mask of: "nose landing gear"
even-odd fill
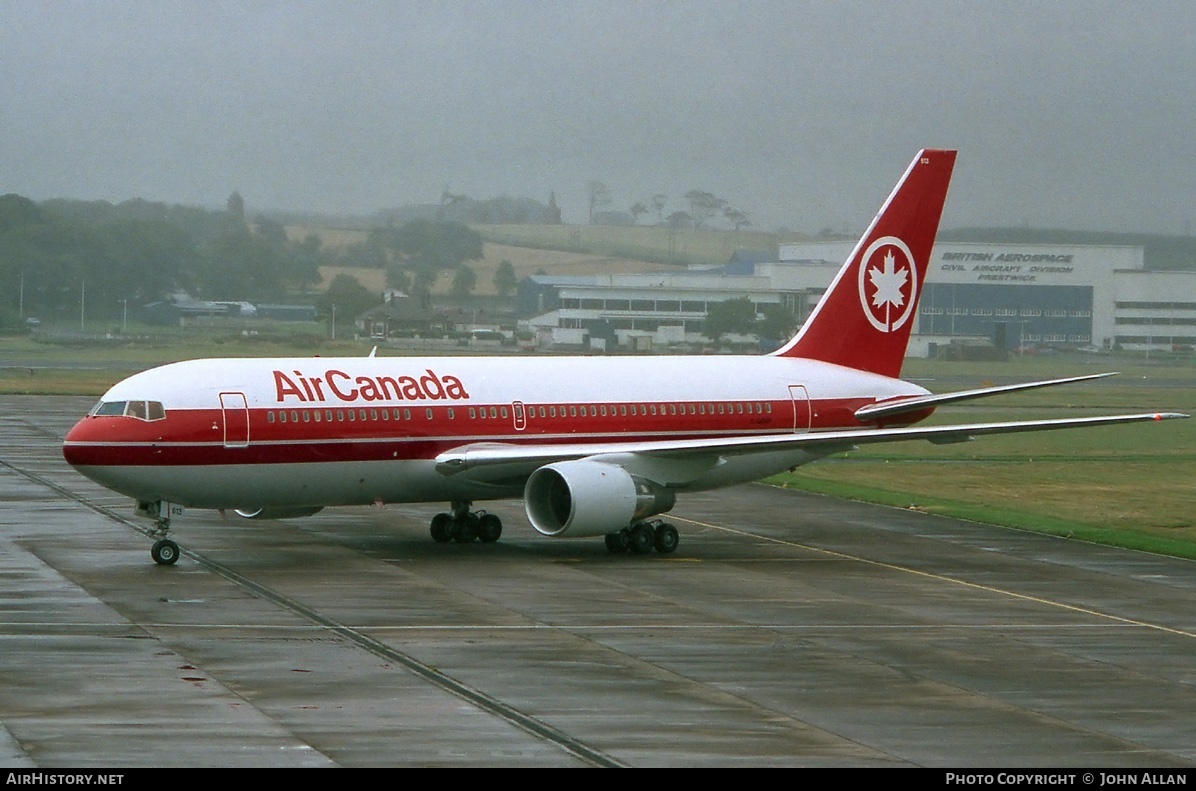
[[[180,554],[180,550],[177,544],[169,539],[160,539],[153,544],[151,551],[151,556],[154,561],[161,565],[172,565],[177,562]]]
[[[151,549],[151,556],[155,563],[168,566],[176,563],[181,553],[179,546],[169,538],[172,515],[181,514],[183,510],[181,506],[162,501],[137,501],[134,511],[136,515],[154,520],[155,526],[150,532],[150,536],[156,539]]]

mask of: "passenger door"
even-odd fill
[[[219,395],[222,410],[224,427],[223,443],[225,448],[246,448],[249,443],[249,416],[246,398],[243,393],[235,392],[226,392]]]
[[[808,392],[804,386],[798,385],[789,385],[789,391],[793,408],[793,432],[798,433],[808,432],[811,427],[811,410]]]

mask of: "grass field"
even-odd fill
[[[975,442],[942,446],[921,442],[867,447],[769,479],[778,485],[1101,542],[1196,558],[1196,419],[1147,424],[979,438]],[[1123,375],[1110,379],[1014,395],[940,409],[927,423],[979,422],[1134,412],[1175,411],[1196,415],[1196,368],[1188,364],[1122,365]],[[1001,380],[1045,378],[1093,371],[1093,364],[1040,360],[984,365],[991,382],[994,371]],[[924,381],[928,389],[944,391],[979,385],[985,380],[955,364],[913,361],[906,373],[909,378],[950,379],[950,387]]]
[[[466,262],[477,276],[477,284],[472,293],[479,296],[492,296],[497,293],[493,279],[501,261],[509,261],[518,280],[540,273],[552,275],[630,274],[661,271],[669,266],[624,258],[614,258],[588,253],[525,248],[487,242],[484,246],[484,259]],[[386,289],[386,271],[381,269],[338,267],[325,266],[320,269],[322,280],[316,289],[324,291],[338,274],[349,274],[369,290],[380,294]],[[450,270],[442,271],[432,289],[433,294],[449,294],[454,273]]]
[[[591,274],[624,264],[641,267],[649,264],[658,270],[660,264],[687,265],[724,265],[737,249],[776,252],[777,244],[810,240],[804,234],[700,229],[671,229],[652,226],[625,227],[577,225],[471,225],[486,239],[487,249],[484,262],[466,262],[479,273],[479,290],[492,279],[491,269],[503,258],[511,260],[520,276],[520,267],[531,267],[530,275],[541,266],[551,273],[568,274]],[[301,239],[310,234],[318,235],[326,247],[334,249],[365,241],[369,233],[363,230],[330,229],[307,226],[290,226],[286,231],[291,239]],[[591,266],[578,272],[555,272],[555,267],[562,262],[587,262]],[[446,292],[449,276],[442,286]]]
[[[180,334],[143,339],[41,339],[34,337],[0,337],[0,394],[100,395],[118,381],[137,371],[176,361],[208,357],[303,357],[318,354],[324,356],[365,356],[373,346],[367,341],[335,340],[310,334],[271,339],[233,335],[184,335]]]
[[[800,234],[780,234],[745,230],[740,232],[705,229],[672,229],[650,226],[617,227],[605,226],[531,225],[524,226],[506,225],[487,226],[473,226],[489,241],[523,247],[573,251],[615,258],[629,258],[664,263],[718,265],[725,264],[735,251],[741,249],[776,252],[778,243],[808,241],[810,237]]]
[[[825,460],[770,479],[776,485],[1196,558],[1196,424],[1195,420],[982,438],[972,443],[942,446],[921,442],[876,446]],[[939,393],[997,382],[1020,381],[1112,370],[1124,372],[1114,378],[941,408],[930,420],[935,424],[1130,412],[1175,411],[1196,414],[1196,365],[1184,360],[1150,361],[1132,357],[1068,358],[1015,358],[1005,363],[950,363],[922,360],[908,360],[903,375]],[[68,394],[96,396],[134,371],[177,360],[213,356],[365,356],[370,343],[301,338],[284,341],[234,337],[145,341],[40,342],[27,338],[0,338],[0,392],[15,394]]]

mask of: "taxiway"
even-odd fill
[[[498,545],[439,545],[429,540],[426,524],[436,505],[331,510],[301,521],[260,522],[193,511],[175,521],[175,537],[186,553],[175,567],[157,567],[127,501],[84,480],[62,462],[58,438],[90,405],[87,399],[10,397],[0,399],[0,760],[6,767],[261,766],[1193,766],[1196,754],[1196,564],[893,509],[854,504],[755,485],[681,497],[671,518],[682,534],[676,555],[611,556],[599,540],[556,541],[533,534],[517,501],[488,504],[508,525]]]

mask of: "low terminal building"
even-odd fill
[[[621,348],[643,351],[707,342],[702,330],[711,304],[745,297],[755,304],[758,314],[768,304],[785,304],[786,296],[777,289],[769,276],[731,275],[698,271],[676,271],[663,273],[580,276],[532,276],[521,282],[517,294],[517,313],[524,318],[520,328],[537,333],[543,345]],[[731,342],[751,341],[755,338],[730,337]]]
[[[1196,347],[1196,271],[1147,271],[1142,246],[939,242],[933,247],[928,275],[921,295],[910,353],[924,357],[937,345],[961,339],[982,340],[1004,348],[1067,347],[1094,350],[1121,348],[1135,350]],[[602,346],[638,349],[709,343],[701,333],[709,305],[746,296],[761,311],[766,304],[781,304],[803,322],[852,250],[854,242],[782,244],[774,261],[734,261],[723,269],[652,274],[528,278],[519,287],[518,308],[527,329],[585,344],[599,338]]]

